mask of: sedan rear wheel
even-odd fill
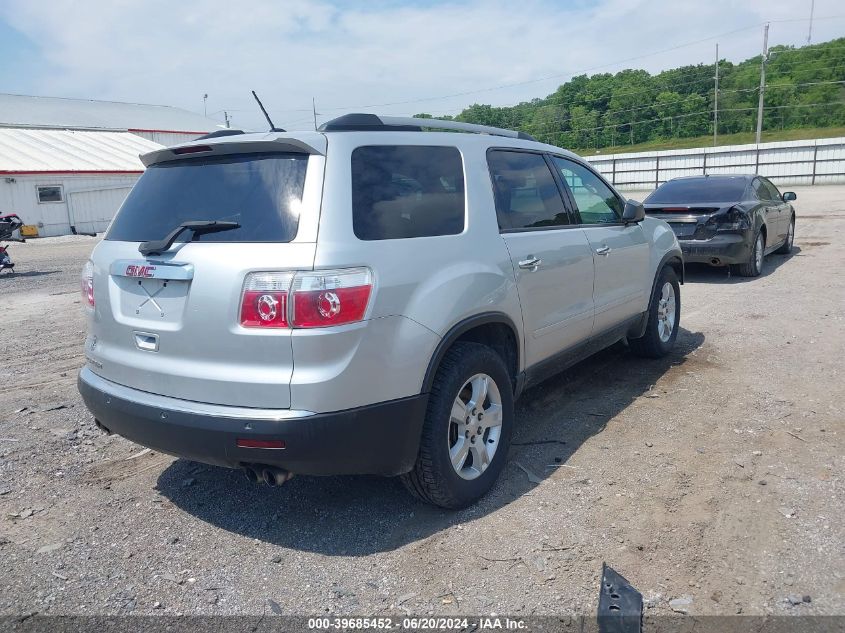
[[[788,231],[786,240],[782,246],[775,253],[782,254],[787,254],[791,253],[793,246],[794,241],[795,223],[795,219],[794,214],[791,219]]]
[[[748,263],[732,265],[731,272],[740,276],[747,277],[756,277],[761,274],[763,267],[765,248],[765,239],[761,231],[757,231],[751,252],[749,254],[749,258]]]

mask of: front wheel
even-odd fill
[[[486,494],[496,481],[504,465],[509,447],[513,422],[513,396],[510,378],[502,358],[488,346],[460,341],[447,351],[436,374],[428,404],[417,461],[412,471],[402,476],[403,483],[412,494],[424,501],[444,508],[457,509],[471,504]]]
[[[680,285],[675,271],[669,266],[665,266],[659,274],[653,295],[650,303],[645,333],[642,337],[628,340],[631,350],[637,355],[654,358],[659,358],[669,353],[674,346],[678,332],[681,306],[680,297]]]

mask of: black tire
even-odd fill
[[[672,267],[666,265],[659,273],[650,302],[645,333],[642,337],[628,340],[629,346],[633,353],[643,357],[658,358],[662,357],[669,353],[674,346],[678,333],[681,309],[681,303],[680,286],[677,275]],[[661,337],[661,331],[659,319],[663,286],[668,283],[674,291],[675,307],[674,323],[668,339],[664,341]]]
[[[458,342],[446,352],[436,373],[428,403],[418,457],[413,470],[401,477],[403,483],[413,495],[425,502],[448,509],[458,509],[474,503],[490,490],[505,464],[510,443],[513,425],[513,395],[510,377],[503,359],[490,348],[478,343]],[[449,456],[452,407],[461,390],[470,378],[480,373],[488,375],[495,383],[501,399],[502,413],[502,426],[495,453],[486,468],[474,479],[464,479],[455,470]]]
[[[792,250],[794,241],[795,218],[794,213],[791,218],[791,223],[788,232],[787,237],[783,245],[774,252],[780,254],[790,254]]]
[[[750,253],[748,262],[741,264],[733,264],[730,268],[732,274],[744,277],[758,277],[762,272],[763,264],[765,257],[765,237],[760,230],[755,236],[753,246]],[[762,248],[763,254],[758,261],[757,250]]]

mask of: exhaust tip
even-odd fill
[[[255,470],[250,467],[244,467],[243,470],[245,475],[248,480],[254,483],[258,483],[260,479],[259,474]]]
[[[262,478],[266,484],[272,487],[280,486],[293,476],[290,472],[280,468],[272,467],[267,467],[262,470]]]

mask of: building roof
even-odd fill
[[[145,169],[139,158],[139,154],[161,149],[161,145],[127,132],[107,132],[0,128],[0,173],[94,173],[98,172],[121,173],[140,173]]]
[[[75,99],[4,94],[0,94],[0,126],[72,129],[124,130],[174,132],[206,133],[225,127],[220,123],[193,112],[169,106]]]

